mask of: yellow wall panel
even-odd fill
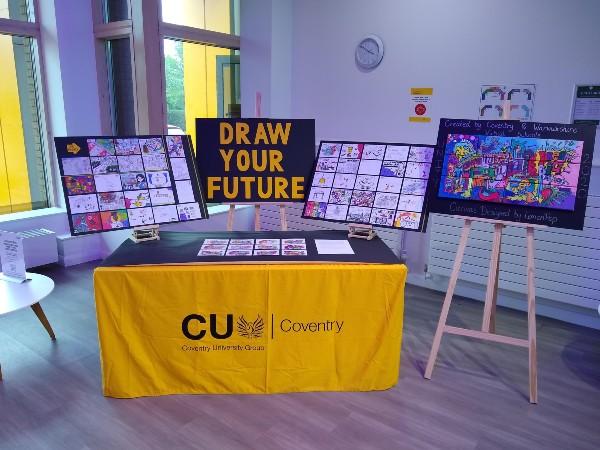
[[[3,69],[0,73],[0,129],[2,141],[0,143],[1,164],[0,171],[0,212],[10,212],[5,210],[11,208],[12,212],[31,210],[31,199],[21,113],[12,40],[11,36],[0,36],[0,60],[3,64]]]

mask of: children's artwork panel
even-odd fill
[[[596,127],[585,125],[503,121],[485,121],[450,119],[441,119],[438,137],[438,144],[430,180],[430,212],[436,212],[550,226],[563,228],[582,229],[585,215]]]
[[[424,231],[426,224],[426,216],[428,180],[435,148],[429,145],[368,142],[329,141],[320,143],[302,217],[337,222],[368,224],[376,226],[417,231]]]
[[[70,225],[73,236],[155,224],[204,219],[209,217],[201,188],[189,136],[155,136],[91,137],[64,137],[54,138]]]

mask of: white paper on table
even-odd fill
[[[333,240],[319,239],[315,239],[315,243],[319,254],[355,254],[348,240],[338,240],[340,239]]]
[[[3,275],[13,279],[16,281],[24,281],[26,278],[26,270],[24,257],[22,237],[16,233],[8,232],[0,232],[0,257]]]

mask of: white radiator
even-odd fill
[[[551,228],[535,230],[536,294],[540,297],[585,308],[597,309],[600,304],[600,196],[589,196],[584,227],[582,231]],[[428,271],[433,274],[446,276],[450,275],[462,227],[464,221],[442,215],[432,214],[430,218],[431,234],[428,264]],[[499,288],[524,294],[527,288],[526,271],[526,250],[525,231],[523,227],[507,227],[503,235],[499,283]],[[492,236],[492,225],[474,222],[466,249],[459,279],[483,285],[487,283]]]
[[[50,230],[40,228],[25,231],[17,232],[23,239],[23,243],[25,262],[26,268],[34,267],[57,262],[58,257],[56,233]]]

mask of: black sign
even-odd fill
[[[208,202],[225,202],[234,203],[253,202],[302,202],[305,197],[305,186],[310,175],[315,153],[315,121],[310,119],[196,119],[196,158],[204,189]]]
[[[429,206],[431,212],[574,229],[583,229],[593,154],[595,127],[587,125],[504,121],[485,121],[442,118],[440,122],[438,141],[430,178],[430,193]]]

